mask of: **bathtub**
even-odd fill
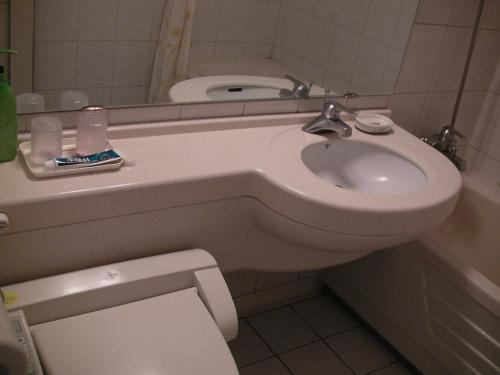
[[[488,188],[475,178],[464,178],[464,188],[454,213],[437,229],[420,237],[417,241],[373,254],[361,260],[327,270],[322,273],[322,280],[419,369],[425,374],[500,374],[500,194],[497,188]]]

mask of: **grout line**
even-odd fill
[[[371,370],[365,375],[369,375],[386,368],[398,363],[400,363],[400,361],[396,360],[373,370]]]
[[[333,352],[338,359],[354,374],[356,374],[356,373],[352,367],[347,363],[348,362],[341,357],[339,353],[337,353],[323,338],[323,342],[331,352]]]

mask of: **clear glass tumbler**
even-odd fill
[[[62,123],[58,118],[50,116],[37,116],[31,122],[31,144],[30,159],[33,164],[40,166],[46,161],[61,156],[62,150]]]
[[[83,156],[98,153],[104,151],[108,142],[106,133],[108,122],[107,112],[105,108],[101,106],[87,106],[81,110],[78,117],[77,126],[76,149],[77,154]]]

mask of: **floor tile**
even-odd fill
[[[249,323],[255,328],[260,335],[272,349],[276,353],[280,353],[314,341],[318,340],[318,336],[307,326],[289,306],[260,314],[248,318]]]
[[[308,325],[318,334],[322,337],[326,337],[355,327],[359,325],[359,323],[355,317],[343,308],[341,304],[336,301],[332,295],[328,294],[319,297],[294,304],[293,308]]]
[[[394,355],[387,349],[383,345],[379,340],[364,328],[360,327],[344,333],[328,338],[326,341],[331,348],[348,364],[350,368],[354,370],[356,374],[367,374],[368,372],[376,370],[391,363],[396,361]]]
[[[379,370],[372,373],[371,375],[413,375],[414,373],[413,371],[409,369],[401,363],[395,363],[395,364],[385,367]]]
[[[239,320],[239,330],[237,338],[230,342],[229,346],[238,367],[242,367],[269,357],[273,355],[271,351],[263,341],[258,336],[245,320]]]
[[[325,375],[329,374],[342,375],[349,375],[353,374],[349,369],[327,345],[322,342],[317,342],[312,344],[302,347],[280,355],[281,358],[294,375]]]
[[[246,367],[239,369],[240,375],[290,375],[290,373],[282,363],[275,357],[268,359]]]

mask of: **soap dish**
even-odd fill
[[[32,175],[38,178],[54,177],[56,176],[80,174],[92,172],[96,172],[110,170],[115,170],[121,167],[125,160],[122,155],[118,152],[122,157],[120,160],[106,164],[101,165],[75,168],[67,168],[56,170],[48,170],[41,166],[35,165],[30,161],[31,146],[31,142],[27,141],[19,144],[19,149],[28,168]],[[76,152],[76,138],[63,138],[63,145],[61,157],[66,157],[75,156]],[[105,151],[114,149],[109,141]]]
[[[355,119],[356,123],[355,127],[364,132],[371,134],[380,134],[390,132],[394,124],[392,120],[384,115],[369,113],[365,114],[358,114]]]

